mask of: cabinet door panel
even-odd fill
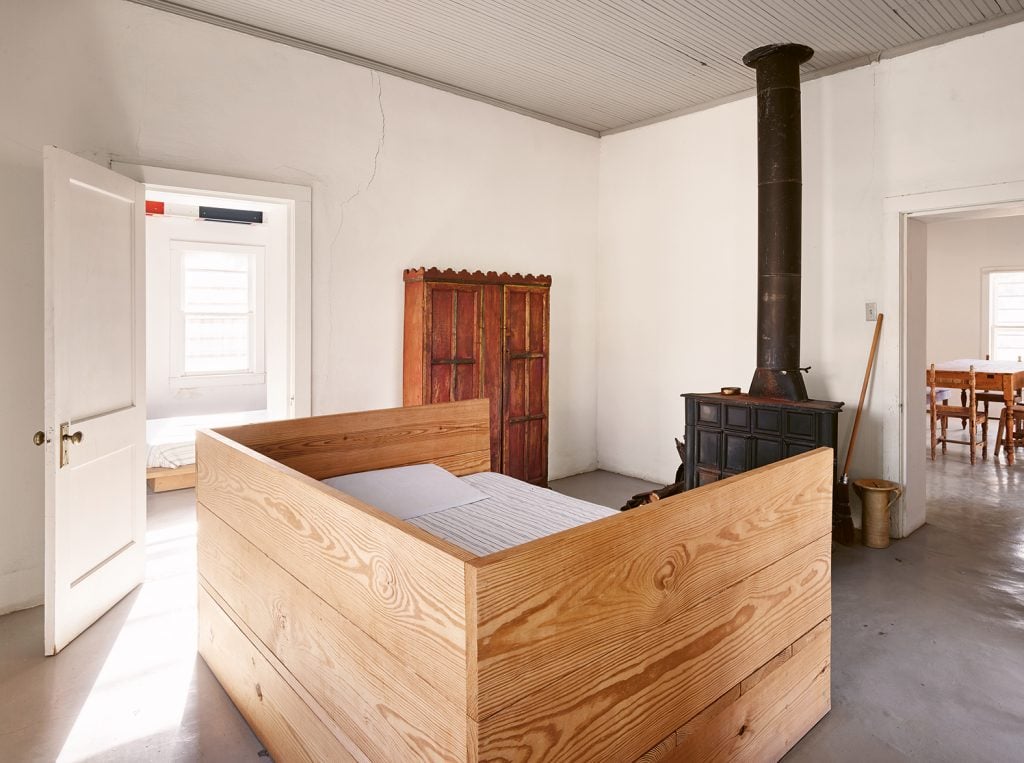
[[[546,422],[542,419],[535,419],[527,422],[526,463],[526,480],[530,482],[546,482],[547,476]]]
[[[527,320],[528,310],[527,304],[529,296],[527,291],[506,286],[505,295],[506,353],[518,354],[527,351],[528,347]]]
[[[456,291],[456,307],[454,317],[455,327],[455,341],[454,356],[458,359],[477,359],[479,354],[480,334],[480,303],[478,290],[470,291]]]
[[[523,480],[527,479],[526,449],[527,443],[525,422],[519,422],[505,427],[505,455],[503,467],[503,473]]]
[[[474,285],[450,284],[430,284],[430,335],[429,346],[430,392],[428,402],[435,403],[477,398],[481,396],[484,369],[481,356],[482,338],[482,287]]]
[[[514,361],[509,364],[507,379],[507,403],[505,414],[507,420],[521,418],[527,416],[527,406],[526,395],[527,391],[525,362],[520,361]]]
[[[546,484],[547,464],[547,425],[548,329],[549,309],[547,288],[506,286],[504,291],[505,321],[504,361],[506,372],[504,423],[506,431],[504,454],[504,473],[532,482]]]
[[[452,400],[452,380],[451,366],[447,365],[432,365],[430,371],[430,386],[429,403],[448,402]]]
[[[452,290],[436,286],[431,289],[431,305],[430,359],[431,363],[448,360],[452,357],[452,344],[454,327],[453,318],[455,303],[455,294]]]
[[[546,416],[546,402],[547,358],[534,358],[527,361],[529,385],[528,384],[529,397],[527,411],[530,416]]]
[[[454,386],[452,392],[452,400],[470,400],[480,398],[480,376],[478,364],[456,364],[454,368]]]
[[[503,288],[496,284],[489,284],[483,287],[483,346],[481,351],[484,367],[482,396],[489,399],[491,446],[491,470],[495,472],[503,472],[503,433],[504,429],[503,412],[503,364],[502,355],[503,339],[502,310]]]

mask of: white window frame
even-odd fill
[[[993,355],[995,326],[993,318],[994,306],[992,302],[992,278],[993,274],[1014,273],[1024,273],[1024,269],[1017,267],[991,267],[982,269],[983,282],[982,293],[982,345],[987,356]]]
[[[265,283],[266,251],[264,246],[172,240],[170,244],[170,338],[169,383],[178,389],[228,385],[266,384],[265,308]],[[182,277],[183,256],[187,253],[210,251],[250,256],[249,280],[251,315],[250,346],[249,351],[250,367],[247,371],[217,374],[189,374],[184,371],[184,354],[185,314],[182,309],[184,284]]]

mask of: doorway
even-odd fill
[[[117,162],[112,162],[111,169],[144,184],[147,202],[156,202],[162,213],[147,215],[147,252],[152,245],[162,252],[147,258],[147,268],[157,268],[164,283],[152,273],[147,274],[147,300],[159,303],[147,309],[147,321],[155,323],[155,331],[147,331],[148,358],[147,393],[157,392],[150,404],[152,418],[175,411],[175,401],[196,414],[213,413],[231,398],[228,408],[260,410],[255,401],[265,393],[267,418],[291,418],[311,415],[311,191],[309,187]],[[253,316],[248,329],[252,356],[245,358],[243,373],[204,373],[203,362],[193,356],[191,369],[183,341],[189,341],[183,325],[203,326],[202,305],[191,305],[193,316],[171,307],[173,287],[180,296],[183,279],[203,279],[203,255],[210,250],[221,253],[240,280],[242,267],[252,299],[263,296],[263,316]],[[226,220],[230,215],[219,215],[209,209],[244,210],[257,213],[259,222]],[[243,323],[236,312],[235,321],[219,321],[219,328]]]
[[[151,492],[188,488],[195,484],[194,432],[200,429],[311,415],[310,352],[310,190],[303,187],[114,162],[111,168],[143,183],[146,197],[147,447],[147,478]]]
[[[965,221],[1018,216],[1024,214],[1024,182],[1016,182],[895,197],[885,200],[886,248],[899,252],[900,287],[899,402],[901,424],[897,433],[900,470],[899,480],[906,486],[905,498],[892,515],[892,533],[894,537],[905,537],[925,523],[927,515],[926,500],[926,471],[927,449],[921,444],[927,424],[926,406],[921,403],[927,363],[947,358],[929,358],[929,352],[941,349],[936,346],[929,347],[928,302],[929,263],[928,258],[929,225]],[[976,290],[972,296],[980,301],[983,284],[981,265],[974,284],[962,287]],[[980,329],[968,329],[976,339],[976,351],[984,355]],[[994,440],[994,434],[990,432],[990,445]],[[890,435],[889,448],[894,444]]]

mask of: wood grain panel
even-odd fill
[[[489,448],[488,403],[482,399],[454,403],[341,414],[263,423],[218,429],[220,434],[280,463],[316,479],[369,470],[421,463],[435,463],[460,476],[486,470],[489,464]]]
[[[427,666],[418,671],[432,686],[457,703],[465,695],[465,560],[473,557],[464,551],[355,500],[345,501],[343,494],[257,454],[236,447],[220,434],[199,432],[196,445],[199,476],[197,500],[349,620],[356,623],[391,652],[408,656],[409,664]],[[486,438],[485,427],[478,436]]]
[[[830,614],[830,536],[826,535],[647,632],[641,640],[616,640],[610,650],[583,648],[569,661],[572,673],[534,667],[522,679],[540,678],[530,693],[514,704],[478,721],[481,760],[618,760],[638,758],[666,737],[681,719],[695,715],[720,695],[722,687],[736,684]],[[480,704],[487,697],[480,675],[478,679]]]
[[[666,760],[681,761],[749,761],[753,763],[778,760],[830,710],[830,620],[826,620],[802,639],[799,651],[792,649],[784,659],[776,659],[732,702],[714,704],[677,731],[675,752]]]
[[[673,617],[813,541],[831,534],[832,453],[824,448],[741,475],[729,482],[689,492],[470,562],[477,568],[479,683],[480,698],[476,718],[484,718],[541,689],[556,676],[569,672],[581,660],[603,660],[621,645],[641,643]]]
[[[341,763],[366,760],[352,741],[339,739],[269,663],[201,585],[198,598],[199,636],[198,651],[254,732],[276,761],[337,761]]]
[[[205,585],[215,591],[252,633],[288,670],[286,677],[305,689],[359,748],[374,760],[452,760],[462,755],[466,737],[465,703],[457,704],[442,695],[415,672],[417,661],[394,656],[199,503],[199,571]]]

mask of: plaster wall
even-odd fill
[[[986,325],[982,313],[987,282],[983,271],[990,269],[1024,270],[1024,215],[988,219],[927,223],[927,355],[930,362],[959,358],[983,358],[989,352]]]
[[[1024,158],[1018,129],[1024,117],[1024,24],[1016,24],[806,83],[803,89],[803,164],[804,168],[802,364],[814,366],[806,381],[811,397],[847,402],[841,418],[840,455],[844,456],[874,325],[864,319],[864,302],[873,301],[886,316],[877,368],[868,397],[851,475],[901,479],[900,387],[900,320],[902,277],[897,215],[889,211],[900,197],[942,190],[1007,184],[1024,179]],[[660,482],[670,481],[678,462],[671,440],[683,432],[682,391],[713,391],[726,384],[747,387],[755,365],[756,279],[756,106],[753,97],[602,139],[599,214],[598,450],[600,467]],[[906,497],[923,504],[923,494]]]
[[[552,479],[596,466],[595,412],[597,140],[523,116],[341,62],[118,0],[56,0],[0,3],[0,232],[0,358],[0,485],[0,613],[40,602],[43,582],[43,452],[30,443],[43,418],[42,145],[51,143],[105,165],[110,159],[311,186],[313,198],[313,410],[314,414],[401,405],[402,268],[423,264],[552,274],[550,471]]]

